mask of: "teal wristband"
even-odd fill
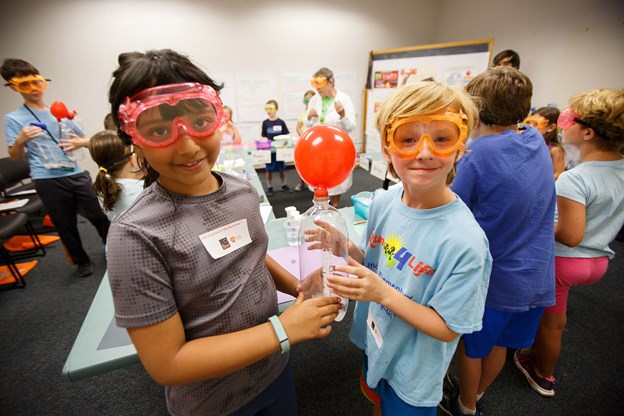
[[[276,315],[269,317],[269,321],[272,325],[276,335],[280,343],[281,349],[282,354],[287,353],[290,349],[290,344],[286,333],[278,317]]]

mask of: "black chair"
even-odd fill
[[[42,217],[45,213],[44,205],[35,190],[34,185],[30,178],[30,168],[28,162],[24,159],[15,161],[8,157],[0,158],[0,197],[2,197],[2,202],[6,202],[17,198],[18,199],[28,198],[28,203],[21,207],[14,210],[17,212],[21,212],[31,216],[36,215]],[[29,194],[18,194],[25,191]]]
[[[26,284],[24,277],[20,272],[15,262],[16,259],[24,257],[24,252],[17,255],[12,255],[4,246],[4,242],[8,241],[13,236],[20,233],[26,228],[36,250],[42,250],[45,255],[45,250],[34,231],[28,217],[25,213],[11,213],[13,214],[0,215],[0,260],[6,266],[16,281],[13,283],[0,285],[0,290],[16,288],[23,288]]]

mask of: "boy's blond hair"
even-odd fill
[[[463,112],[467,117],[467,123],[468,137],[476,122],[478,114],[476,105],[467,93],[451,86],[433,81],[413,83],[402,87],[396,91],[380,105],[376,115],[376,126],[381,138],[382,151],[389,156],[387,138],[388,130],[394,121],[408,117],[431,114],[447,108]],[[399,177],[390,163],[389,168],[390,172],[395,178]],[[447,179],[448,185],[454,177],[454,168]]]
[[[569,102],[571,109],[577,112],[580,116],[581,124],[592,128],[596,134],[595,142],[600,149],[604,151],[620,151],[624,146],[624,89],[612,89],[602,88],[579,93],[572,97]]]
[[[510,67],[498,66],[487,70],[479,74],[467,84],[466,90],[473,98],[479,107],[479,120],[487,125],[508,126],[522,122],[528,115],[531,107],[532,89],[532,84],[529,78],[517,69]]]

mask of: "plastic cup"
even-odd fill
[[[289,246],[298,246],[298,237],[300,225],[300,221],[287,220],[284,223],[285,230],[287,238],[287,242]]]

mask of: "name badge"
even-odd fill
[[[273,132],[276,133],[281,133],[282,131],[282,126],[280,125],[274,125],[273,128]]]
[[[234,251],[251,243],[251,240],[246,219],[243,219],[205,233],[199,236],[202,243],[210,255],[215,259],[220,258]]]
[[[379,348],[381,348],[383,344],[383,337],[369,307],[367,321],[367,325],[373,336],[378,347]]]

